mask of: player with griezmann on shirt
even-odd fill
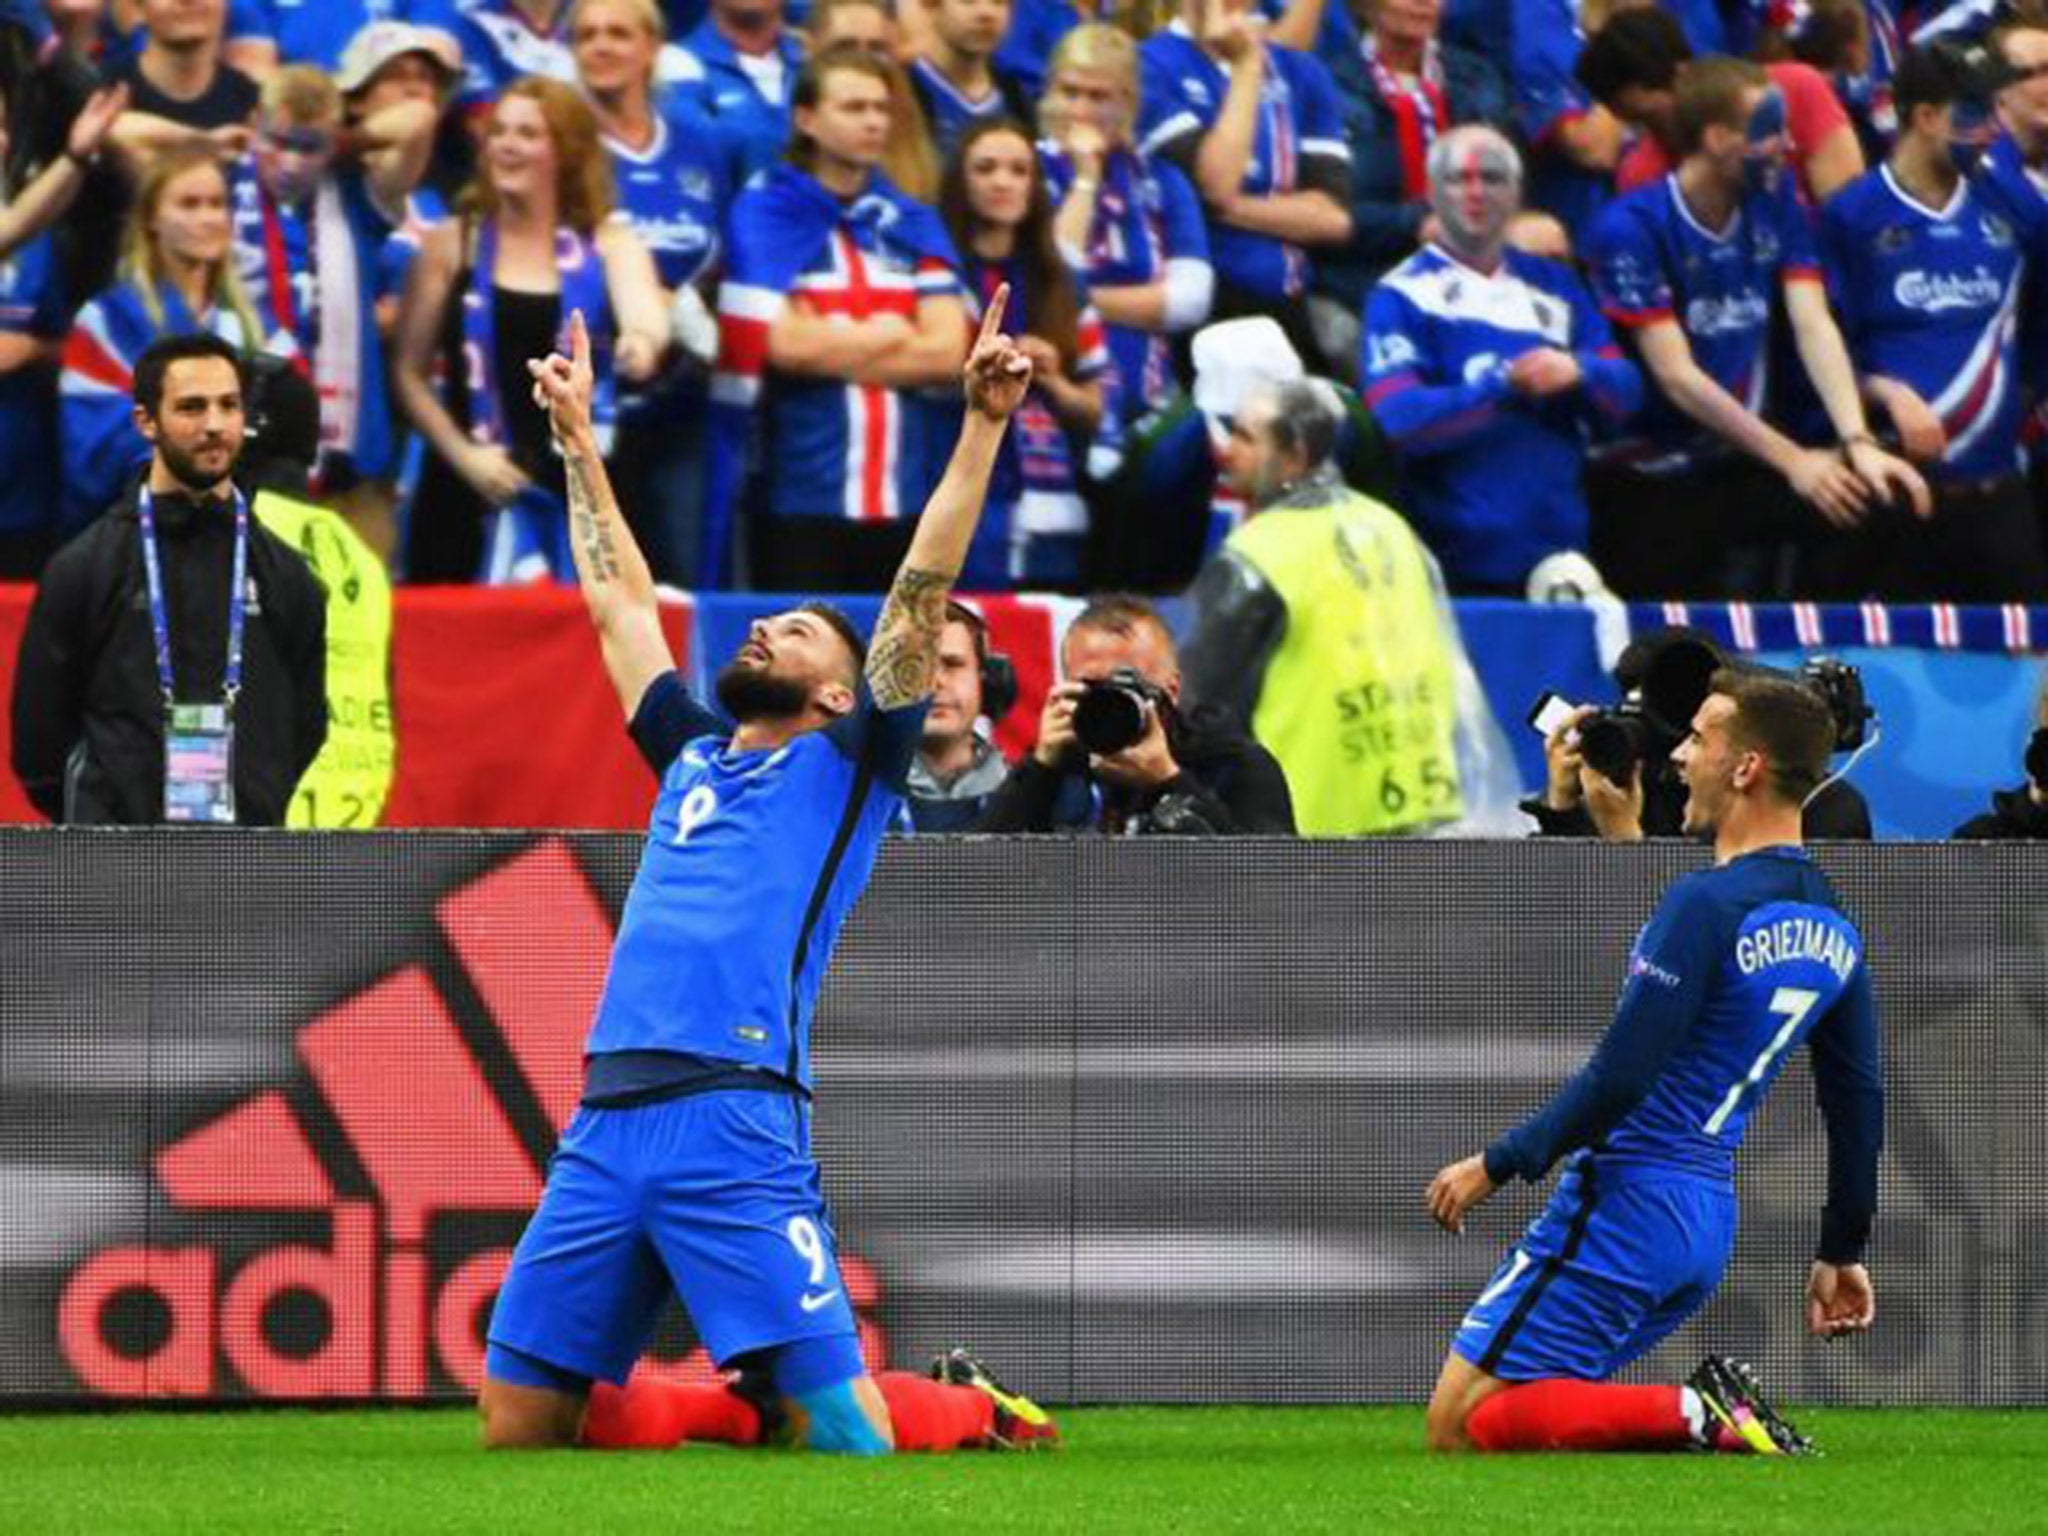
[[[1447,1231],[1462,1233],[1465,1214],[1514,1176],[1538,1183],[1560,1157],[1567,1161],[1556,1191],[1460,1323],[1428,1409],[1428,1441],[1435,1450],[1710,1450],[1796,1455],[1812,1448],[1764,1399],[1746,1366],[1710,1356],[1683,1386],[1618,1384],[1607,1379],[1668,1337],[1710,1297],[1724,1273],[1737,1229],[1734,1161],[1749,1114],[1796,1046],[1807,1041],[1829,1145],[1828,1195],[1807,1290],[1808,1330],[1827,1339],[1871,1326],[1875,1294],[1861,1259],[1874,1216],[1883,1109],[1878,1034],[1862,938],[1801,846],[1801,805],[1825,776],[1835,725],[1823,699],[1793,678],[1721,670],[1674,757],[1688,790],[1684,830],[1714,837],[1715,866],[1674,883],[1636,943],[1614,1021],[1591,1058],[1545,1108],[1482,1152],[1440,1170],[1427,1193],[1430,1212]]]
[[[493,1313],[481,1407],[487,1446],[664,1446],[695,1438],[750,1444],[774,1438],[842,1454],[1050,1443],[1056,1432],[1042,1409],[1001,1387],[963,1350],[940,1358],[932,1379],[866,1372],[810,1145],[810,1019],[838,930],[866,884],[918,747],[950,588],[967,553],[1005,427],[1030,386],[1030,364],[1000,328],[1008,292],[997,292],[965,369],[966,418],[948,470],[925,509],[867,650],[842,614],[813,602],[758,622],[717,683],[730,725],[684,690],[662,634],[652,580],[619,512],[591,425],[589,343],[580,313],[572,318],[571,353],[528,365],[566,462],[574,559],[612,681],[661,786],[588,1043],[584,1095],[552,1161],[542,1202],[521,1240]],[[644,1376],[625,1384],[672,1289],[730,1384],[687,1386]]]

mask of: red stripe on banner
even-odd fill
[[[97,336],[82,326],[75,326],[66,337],[62,355],[62,368],[77,373],[105,387],[127,395],[133,390],[132,373],[127,365],[104,347]]]
[[[884,521],[889,517],[886,495],[890,433],[887,392],[878,386],[860,386],[864,409],[865,457],[859,514],[862,521]],[[878,296],[869,284],[863,254],[848,234],[839,234],[846,263],[847,275],[846,297],[851,312],[862,319],[884,308],[876,302]],[[915,294],[906,292],[910,311],[915,312]]]
[[[769,347],[769,324],[763,321],[735,315],[721,314],[719,318],[720,349],[718,366],[722,371],[757,378],[765,374]]]

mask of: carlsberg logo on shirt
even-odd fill
[[[1753,331],[1765,325],[1769,318],[1769,302],[1761,292],[1752,289],[1720,298],[1697,297],[1687,305],[1685,329],[1689,336],[1700,338]]]
[[[1894,298],[1901,306],[1927,313],[1996,306],[2004,297],[2004,285],[1998,277],[1980,264],[1973,273],[1953,275],[1910,270],[1901,273],[1894,283]]]

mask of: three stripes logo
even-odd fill
[[[58,1303],[57,1334],[64,1358],[86,1391],[116,1396],[413,1397],[477,1388],[483,1376],[483,1331],[519,1232],[541,1194],[546,1160],[581,1091],[581,1044],[597,1002],[613,935],[610,920],[566,843],[544,841],[443,897],[434,912],[447,954],[403,965],[316,1016],[296,1033],[296,1079],[261,1091],[179,1135],[155,1154],[149,1231],[172,1230],[188,1241],[107,1248],[86,1259],[67,1278]],[[845,1275],[857,1305],[874,1302],[873,1276],[851,1261]],[[685,1374],[709,1370],[698,1350]]]

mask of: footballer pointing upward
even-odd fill
[[[542,1202],[520,1241],[492,1317],[482,1408],[487,1445],[664,1445],[691,1438],[753,1443],[776,1437],[843,1454],[1048,1442],[1054,1428],[1035,1404],[1003,1390],[963,1351],[941,1358],[933,1379],[865,1370],[810,1147],[811,1016],[837,933],[866,884],[919,744],[950,587],[966,555],[1005,426],[1030,385],[1030,363],[1001,328],[1007,289],[993,300],[965,368],[966,414],[957,444],[885,602],[870,649],[836,609],[809,602],[757,623],[716,682],[730,724],[685,691],[661,632],[653,584],[609,485],[590,420],[590,348],[581,315],[572,316],[570,353],[528,365],[566,461],[571,540],[580,583],[635,742],[660,777],[660,790],[587,1047],[584,1096],[552,1162]],[[731,1385],[687,1387],[642,1376],[621,1391],[671,1290]]]

